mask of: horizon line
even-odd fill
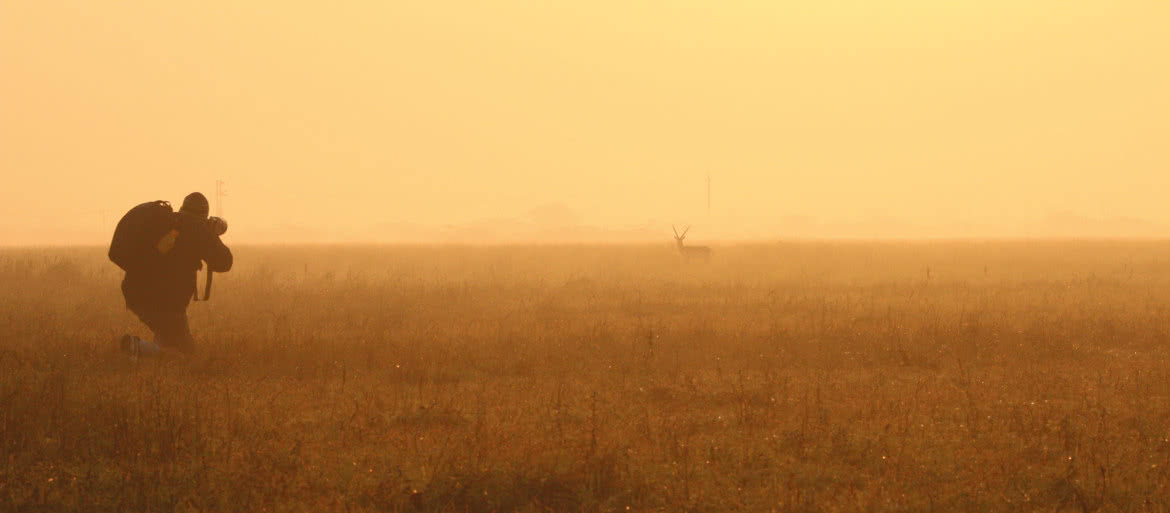
[[[1009,243],[1032,242],[1170,242],[1170,234],[1157,236],[1133,235],[1052,235],[978,236],[852,237],[827,236],[821,237],[784,237],[772,239],[754,238],[730,239],[702,239],[701,245],[724,247],[762,245],[769,244],[864,243],[975,243],[1000,242]],[[322,247],[329,246],[352,247],[382,247],[391,246],[414,247],[528,247],[579,246],[673,246],[674,242],[667,240],[458,240],[447,241],[439,240],[340,240],[336,241],[306,240],[282,242],[277,241],[239,242],[224,241],[232,247]],[[51,242],[45,243],[18,243],[12,244],[0,242],[0,250],[33,249],[106,248],[108,243]]]

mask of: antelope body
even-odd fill
[[[688,246],[684,245],[685,238],[690,226],[686,227],[681,235],[678,233],[676,228],[672,224],[672,229],[674,232],[678,250],[681,256],[686,259],[700,259],[704,261],[709,261],[711,256],[711,248],[708,246]]]

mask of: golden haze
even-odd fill
[[[116,289],[121,275],[99,248],[0,249],[0,282],[6,286],[0,332],[0,511],[335,511],[376,512],[947,511],[1167,511],[1170,391],[1170,241],[825,242],[725,246],[709,265],[687,264],[665,247],[238,247],[238,266],[217,280],[215,297],[188,310],[199,339],[194,356],[133,363],[108,344],[116,332],[143,333]]]
[[[226,208],[236,242],[410,240],[449,237],[464,240],[666,238],[669,223],[694,223],[695,238],[1032,236],[1159,236],[1170,223],[1164,192],[1170,188],[1170,31],[1170,4],[1153,0],[1077,1],[697,2],[356,2],[341,6],[311,2],[89,3],[13,0],[0,3],[0,165],[6,179],[0,198],[0,243],[105,243],[117,216],[137,202],[158,198],[176,201],[192,189],[212,193],[216,178],[229,182]],[[704,178],[712,173],[715,205],[707,217]]]

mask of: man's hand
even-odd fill
[[[217,236],[221,236],[226,233],[228,227],[227,223],[223,218],[213,216],[208,218],[208,225],[211,231]]]

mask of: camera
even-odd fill
[[[226,233],[228,226],[227,222],[223,218],[212,216],[207,219],[209,228],[215,235],[220,236]]]

